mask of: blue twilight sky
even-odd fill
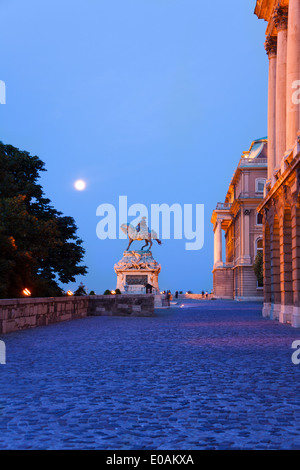
[[[0,140],[39,156],[45,163],[48,171],[42,175],[41,182],[47,195],[58,210],[75,218],[86,252],[85,262],[89,269],[88,275],[65,287],[73,288],[81,282],[98,293],[115,288],[116,278],[113,267],[128,244],[123,240],[99,240],[96,236],[96,209],[102,202],[117,205],[120,194],[128,196],[128,204],[141,203],[149,206],[156,203],[205,204],[205,243],[202,251],[185,251],[185,240],[165,241],[162,247],[155,245],[152,253],[162,265],[160,289],[203,291],[212,289],[213,237],[211,213],[218,201],[223,201],[232,175],[243,151],[248,149],[253,139],[267,135],[267,94],[268,60],[263,47],[266,24],[254,15],[255,0],[207,1],[197,0],[36,0],[0,0],[1,27],[0,31],[1,55],[0,80],[6,81],[6,105],[0,105]],[[87,180],[86,192],[74,191],[73,182],[80,178]]]

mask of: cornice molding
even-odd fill
[[[287,180],[292,176],[295,171],[296,173],[296,178],[298,186],[297,195],[299,194],[300,188],[300,152],[294,159],[291,164],[280,177],[271,189],[262,202],[257,208],[257,212],[261,212],[263,209],[268,208],[270,204],[274,204],[274,199],[278,198],[278,194]]]
[[[285,9],[283,8],[288,8],[289,0],[257,0],[255,9],[254,14],[260,19],[265,20],[268,24],[266,32],[266,36],[271,35],[273,36],[277,34],[277,30],[274,21],[274,15],[275,9],[279,7]]]
[[[270,21],[275,5],[279,4],[278,3],[278,0],[257,0],[257,1],[254,13],[259,19],[263,19],[268,22]]]

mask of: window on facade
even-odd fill
[[[256,224],[258,225],[262,225],[263,221],[263,215],[259,213],[258,212],[257,217]]]
[[[263,240],[262,238],[258,238],[256,241],[256,256],[258,253],[259,252],[263,253]],[[264,287],[263,286],[263,282],[259,282],[258,280],[257,285],[257,287],[260,288]]]
[[[264,189],[266,181],[265,179],[256,179],[256,192],[259,193],[264,193]]]
[[[259,251],[263,251],[263,240],[264,239],[261,238],[257,239],[256,244],[256,254]]]

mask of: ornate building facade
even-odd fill
[[[214,257],[213,280],[213,293],[216,298],[243,300],[263,300],[263,286],[258,283],[253,266],[258,251],[263,249],[263,234],[262,217],[257,211],[258,205],[263,201],[265,184],[267,177],[267,138],[254,141],[249,150],[243,153],[230,184],[224,203],[218,203],[212,215],[211,221],[214,227]],[[222,251],[225,244],[225,252],[224,261]]]
[[[300,4],[300,0],[257,0],[255,12],[259,19],[263,19],[267,22],[266,39],[265,46],[269,59],[268,114],[268,173],[265,197],[258,210],[263,216],[264,286],[264,301],[263,316],[278,320],[283,323],[289,323],[296,327],[300,327],[300,187]]]

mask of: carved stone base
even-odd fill
[[[263,309],[262,312],[263,317],[266,318],[270,317],[271,305],[271,303],[264,303]]]
[[[270,315],[270,319],[275,320],[279,320],[279,317],[281,309],[281,304],[272,304],[271,307]]]
[[[153,257],[151,251],[125,251],[123,254],[123,258],[116,264],[114,268],[117,275],[117,286],[116,288],[120,290],[122,294],[144,294],[148,292],[146,286],[152,286],[152,293],[158,294],[159,292],[158,276],[161,270],[161,266],[156,261]]]
[[[292,322],[292,326],[295,328],[300,328],[300,307],[295,306],[293,307]]]
[[[279,321],[282,323],[290,323],[292,322],[293,308],[295,308],[291,305],[286,305],[282,304],[281,307],[281,309],[279,315]]]

